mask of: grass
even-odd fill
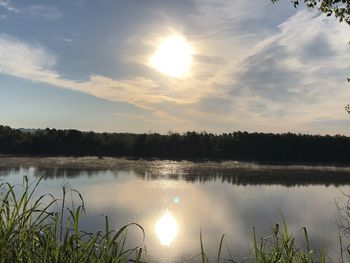
[[[143,239],[138,247],[128,248],[126,244],[128,228],[135,227],[140,230],[144,240],[145,234],[143,228],[134,222],[116,230],[110,230],[107,215],[105,218],[104,231],[99,231],[95,233],[91,233],[80,230],[79,224],[81,216],[85,213],[85,206],[83,198],[78,191],[62,187],[62,199],[57,199],[48,193],[34,199],[34,193],[42,178],[34,184],[29,184],[27,177],[23,177],[22,191],[18,191],[14,186],[8,183],[0,183],[0,262],[43,262],[48,263],[79,262],[145,262],[149,261],[145,248]],[[253,228],[253,236],[252,253],[246,261],[260,263],[306,263],[317,262],[322,263],[331,262],[323,249],[317,253],[310,247],[308,234],[306,227],[302,229],[304,240],[304,247],[298,247],[295,237],[289,233],[286,223],[282,215],[283,225],[276,224],[273,228],[271,235],[259,239],[256,234],[255,228]],[[206,254],[202,235],[200,231],[200,252],[192,261],[205,263],[214,262],[236,262],[228,249],[225,258],[223,254],[224,240],[225,234],[220,238],[217,255],[211,262]],[[67,196],[68,192],[75,196],[68,207]],[[343,262],[343,254],[340,261]],[[342,248],[342,239],[340,243]]]
[[[96,233],[90,233],[79,230],[80,217],[85,211],[84,201],[79,192],[62,187],[62,199],[57,199],[49,194],[43,195],[33,201],[33,195],[40,181],[40,180],[34,185],[29,185],[27,176],[23,178],[23,193],[18,195],[13,186],[8,183],[1,183],[0,188],[2,191],[0,203],[0,262],[45,262],[50,263],[57,262],[130,262],[142,262],[142,258],[145,254],[143,244],[134,248],[126,248],[125,245],[127,237],[127,229],[131,227],[138,227],[144,236],[143,228],[135,223],[129,224],[116,231],[109,229],[108,217],[105,217],[105,224],[104,231],[99,231]],[[78,196],[80,201],[77,206],[73,201],[71,207],[67,207],[67,193],[70,191]]]
[[[262,238],[258,242],[256,237],[255,228],[253,228],[255,262],[272,262],[301,263],[307,263],[318,262],[322,263],[331,262],[331,260],[327,257],[324,248],[318,253],[310,247],[308,233],[305,227],[301,228],[304,235],[304,247],[298,247],[296,244],[296,240],[293,235],[289,234],[287,224],[282,216],[283,222],[282,231],[279,224],[276,224],[270,236]]]
[[[289,234],[288,227],[282,215],[283,224],[281,229],[280,225],[276,224],[273,229],[271,235],[262,237],[258,240],[256,234],[255,227],[253,227],[253,243],[252,247],[253,253],[246,258],[243,262],[270,263],[323,263],[334,262],[326,255],[326,251],[322,249],[319,251],[315,250],[310,247],[308,233],[305,227],[302,228],[304,239],[304,246],[302,247],[297,246],[296,238],[291,234]],[[230,249],[227,249],[227,253],[228,257],[223,257],[222,252],[224,241],[224,235],[222,235],[219,246],[216,260],[212,261],[217,263],[224,262],[229,262],[234,263],[238,262],[232,256]],[[202,236],[200,232],[200,244],[201,250],[200,255],[202,263],[209,263],[210,261],[205,252]],[[344,263],[343,255],[341,255],[341,262]]]

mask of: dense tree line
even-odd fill
[[[88,155],[103,156],[122,156],[140,158],[198,159],[223,159],[247,161],[278,162],[301,162],[324,163],[350,163],[350,137],[338,135],[332,136],[309,135],[286,133],[282,134],[238,132],[219,134],[219,135],[203,132],[170,133],[163,135],[156,133],[141,134],[121,133],[106,133],[84,132],[73,130],[41,129],[28,132],[6,126],[0,126],[0,153],[18,155],[57,155],[80,156]]]

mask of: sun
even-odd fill
[[[187,76],[190,70],[192,63],[192,59],[193,51],[191,46],[185,38],[179,35],[172,35],[163,39],[160,43],[156,51],[150,58],[149,62],[150,66],[162,73],[170,77],[179,78]]]

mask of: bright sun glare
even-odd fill
[[[181,36],[176,35],[172,35],[162,40],[154,54],[151,57],[149,63],[151,66],[162,73],[171,77],[182,77],[186,76],[189,72],[192,62],[192,56],[193,52],[192,48],[185,38]]]
[[[171,213],[170,212],[166,212],[156,223],[155,228],[157,236],[161,244],[165,246],[170,246],[173,241],[175,240],[178,230],[178,225],[175,219]]]

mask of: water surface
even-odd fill
[[[201,230],[208,255],[215,257],[222,233],[226,233],[226,242],[235,258],[243,260],[245,256],[249,256],[252,238],[252,227],[255,226],[259,235],[269,234],[274,223],[281,222],[280,211],[287,220],[291,232],[296,234],[301,241],[302,235],[300,229],[305,226],[309,232],[312,247],[326,247],[332,256],[338,257],[337,227],[334,222],[337,211],[335,203],[337,198],[342,197],[342,192],[350,193],[350,169],[346,167],[296,166],[277,166],[250,164],[234,162],[216,163],[202,163],[167,161],[149,161],[91,157],[87,158],[0,158],[0,179],[16,184],[21,183],[23,175],[28,175],[31,181],[37,180],[41,175],[45,175],[43,182],[39,186],[37,194],[50,193],[58,197],[62,194],[60,187],[67,184],[72,188],[79,190],[84,198],[88,214],[83,218],[81,229],[95,232],[103,227],[105,213],[109,216],[111,227],[118,229],[122,226],[135,221],[144,227],[146,234],[145,244],[152,260],[160,262],[175,262],[194,261],[193,257],[200,251],[199,234]],[[129,232],[129,246],[142,242],[142,233],[135,228]]]

